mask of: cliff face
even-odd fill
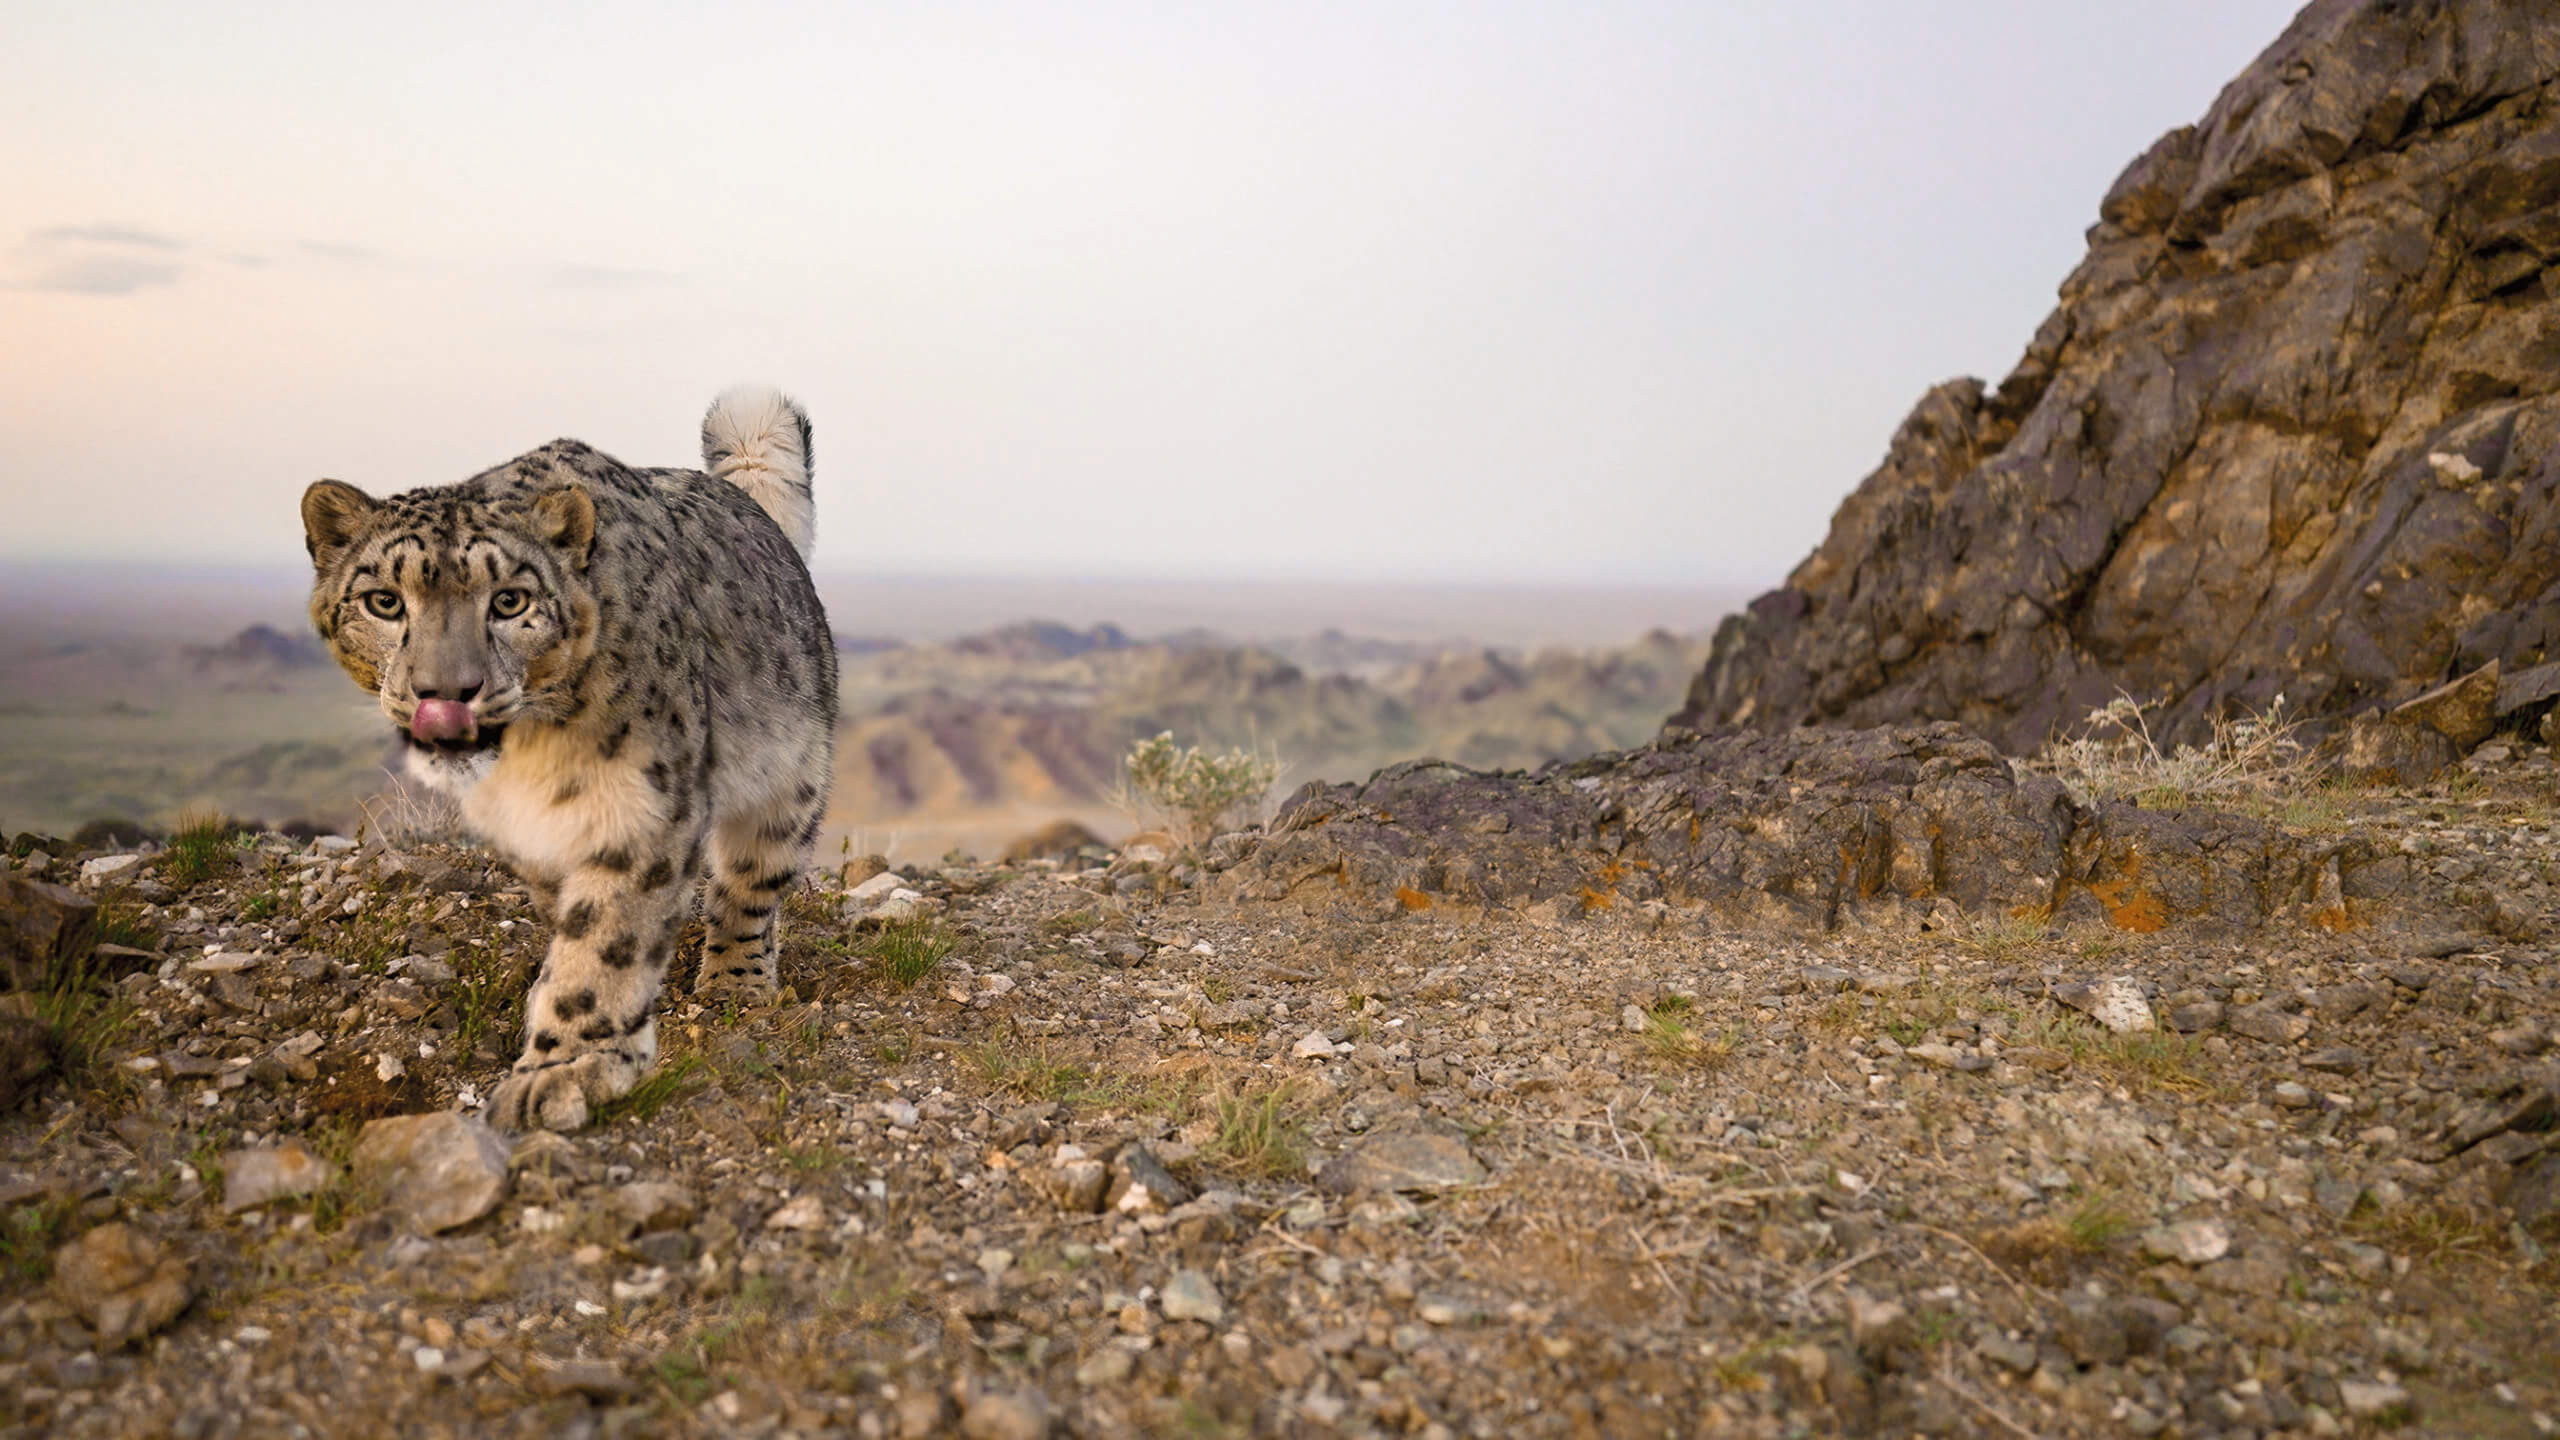
[[[1826,541],[1778,588],[1726,623],[1674,726],[1870,725],[1918,719],[1960,719],[2012,751],[2031,748],[2120,691],[2164,703],[2168,734],[2189,736],[2226,703],[2262,706],[2281,690],[2293,708],[2332,717],[2401,699],[2494,657],[2512,672],[2560,650],[2560,146],[2560,22],[2547,0],[2318,0],[2220,96],[2202,122],[2164,135],[2106,193],[2087,253],[2016,368],[1993,389],[1969,379],[1940,384],[1912,410],[1880,467],[1839,508]]]

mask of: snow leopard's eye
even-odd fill
[[[370,615],[383,620],[396,620],[403,615],[405,608],[403,600],[396,592],[386,589],[376,589],[365,592],[360,598],[363,607]]]
[[[497,591],[490,600],[490,612],[495,619],[510,619],[521,615],[530,607],[531,597],[529,592],[520,588],[511,588]]]

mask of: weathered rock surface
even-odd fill
[[[113,1350],[160,1329],[182,1312],[192,1297],[190,1265],[151,1236],[118,1221],[99,1226],[60,1248],[54,1255],[52,1284],[55,1296],[93,1329],[101,1349]]]
[[[71,890],[15,874],[0,874],[0,983],[13,990],[35,990],[85,956],[95,941],[97,903]]]
[[[451,1111],[388,1117],[368,1123],[358,1137],[351,1159],[356,1172],[380,1188],[386,1204],[422,1233],[431,1234],[469,1223],[495,1208],[505,1194],[509,1176],[509,1148],[505,1140],[484,1123]]]
[[[1727,622],[1675,725],[1691,728],[1963,720],[2012,751],[2030,749],[2121,691],[2167,702],[2153,733],[2188,740],[2226,703],[2265,706],[2281,691],[2295,712],[2333,718],[2400,702],[2494,660],[2521,683],[2499,689],[2501,710],[2549,701],[2560,679],[2535,668],[2560,655],[2560,293],[2548,270],[2560,250],[2560,35],[2535,0],[2408,5],[2381,0],[2318,0],[2221,95],[2201,122],[2165,135],[2108,190],[2085,257],[2016,368],[1992,390],[1969,378],[1938,386],[1910,413],[1880,467],[1841,505],[1826,541],[1776,589]]]
[[[1292,797],[1253,856],[1231,873],[1248,897],[1323,897],[1386,915],[1446,903],[1504,906],[1557,917],[1658,900],[1791,925],[1903,918],[1945,899],[1973,913],[2039,909],[2060,921],[2096,921],[2145,932],[2185,919],[2246,928],[2296,906],[2308,915],[2333,871],[2340,903],[2350,909],[2388,898],[2409,884],[2407,863],[2352,838],[2312,839],[2226,813],[2146,811],[2123,803],[2083,809],[2051,778],[2019,774],[1989,743],[1953,723],[1911,728],[1679,734],[1647,747],[1525,775],[1489,775],[1430,761],[1394,767],[1361,784],[1311,784]]]

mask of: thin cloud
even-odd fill
[[[381,252],[371,247],[306,239],[300,242],[300,249],[307,254],[322,258],[353,263],[370,263],[382,258]]]
[[[175,257],[188,249],[183,240],[128,224],[103,222],[41,227],[28,231],[12,256],[17,288],[42,292],[118,297],[145,289],[176,284],[186,269]]]
[[[111,223],[42,227],[28,233],[27,240],[32,245],[88,245],[141,248],[175,252],[185,249],[185,244],[176,238],[138,227]]]

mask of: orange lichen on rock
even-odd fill
[[[1400,905],[1407,911],[1420,911],[1430,909],[1433,904],[1432,897],[1426,893],[1408,886],[1399,886],[1396,892],[1396,897]]]
[[[2141,864],[2139,854],[2126,856],[2123,874],[2114,880],[2089,882],[2087,888],[2103,905],[2110,921],[2116,928],[2143,933],[2157,932],[2166,925],[2168,917],[2166,907],[2157,895],[2141,886]]]

